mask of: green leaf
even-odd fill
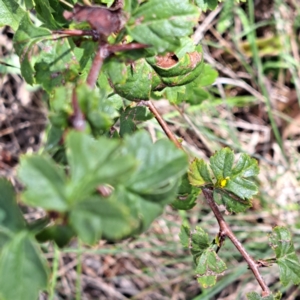
[[[194,159],[192,163],[190,164],[188,173],[188,177],[191,185],[197,186],[201,186],[212,183],[212,181],[207,164],[203,159]]]
[[[232,150],[228,148],[223,148],[222,150],[215,153],[210,159],[210,166],[218,182],[219,182],[225,179],[231,175],[231,171],[233,166],[234,158],[234,154]]]
[[[37,299],[40,291],[46,289],[48,280],[48,268],[46,267],[46,263],[41,254],[37,244],[32,237],[25,232],[20,232],[8,243],[4,247],[1,252],[0,259],[0,281],[6,284],[1,284],[0,293],[0,298],[10,300],[10,299],[19,300],[30,300]]]
[[[66,180],[64,172],[55,165],[54,161],[46,157],[36,155],[34,156],[26,156],[22,157],[18,173],[20,180],[25,184],[26,188],[25,192],[22,193],[22,200],[29,205],[41,207],[47,210],[53,210],[63,212],[67,210],[67,200],[65,190]]]
[[[93,244],[101,238],[103,238],[112,241],[116,241],[128,236],[131,232],[137,228],[139,223],[137,218],[132,218],[130,208],[124,203],[123,199],[118,197],[118,193],[115,193],[108,198],[104,198],[99,196],[95,196],[78,203],[72,210],[70,217],[70,224],[76,232],[82,241],[88,244]]]
[[[155,94],[159,96],[159,99],[163,98],[167,99],[173,104],[179,104],[184,101],[185,101],[186,93],[186,86],[176,86],[172,87],[167,87],[162,90],[163,91],[155,92]]]
[[[52,90],[58,86],[65,85],[66,82],[74,82],[78,78],[80,69],[79,60],[83,53],[83,51],[77,50],[75,53],[75,46],[72,41],[66,38],[62,38],[59,43],[55,40],[51,41],[51,40],[43,42],[40,46],[45,51],[40,52],[37,62],[34,64],[36,84],[37,83],[41,84],[46,91],[50,93]]]
[[[49,226],[44,229],[36,235],[37,240],[41,243],[43,243],[47,241],[54,241],[59,247],[63,247],[67,245],[74,236],[74,232],[70,226],[59,224],[56,224]]]
[[[194,85],[198,87],[204,87],[213,84],[218,76],[218,72],[214,69],[208,64],[204,64],[202,71],[199,77],[196,78],[194,82]]]
[[[227,211],[231,213],[233,212],[236,213],[243,212],[252,206],[252,204],[250,200],[246,199],[242,199],[236,196],[236,195],[225,190],[224,189],[216,188],[214,191],[214,199],[216,203],[225,205]]]
[[[115,64],[113,63],[108,64],[106,70],[111,83],[113,86],[116,93],[127,99],[134,101],[149,100],[152,89],[152,77],[155,74],[151,66],[147,63],[145,59],[139,59],[131,65],[124,66],[121,72],[116,73]],[[117,68],[120,69],[120,66]]]
[[[37,17],[44,23],[46,27],[53,30],[54,29],[60,29],[63,25],[67,23],[66,19],[63,17],[63,13],[64,9],[62,6],[60,1],[56,0],[35,0],[35,10],[37,14]]]
[[[249,199],[257,193],[257,187],[255,183],[252,178],[258,175],[259,171],[257,160],[254,159],[245,154],[241,154],[236,165],[232,170],[232,174],[228,175],[230,179],[226,182],[226,189],[232,192],[242,199]]]
[[[215,201],[220,204],[223,203],[229,212],[240,212],[244,211],[251,206],[251,199],[258,191],[254,178],[258,174],[259,170],[258,165],[256,160],[251,158],[245,154],[241,154],[235,166],[234,165],[234,152],[228,148],[224,148],[214,154],[210,159],[210,166],[215,176],[216,181],[214,184],[215,187],[214,196]],[[217,194],[222,195],[219,198]]]
[[[26,0],[24,1],[25,3],[26,9],[29,10],[33,8],[34,6],[33,0]]]
[[[271,294],[271,295],[263,297],[259,294],[255,292],[249,292],[251,293],[247,293],[247,299],[250,300],[280,300],[281,298],[281,294],[280,292],[276,293],[276,295]]]
[[[0,0],[0,27],[2,27],[6,25],[11,27],[14,31],[16,31],[23,16],[24,16],[25,12],[19,5],[16,1],[12,0]]]
[[[197,83],[192,82],[186,86],[186,92],[187,90],[184,100],[187,102],[192,105],[196,105],[200,104],[205,100],[209,99],[210,98],[210,94],[202,88],[200,88],[196,85]]]
[[[180,38],[191,34],[193,26],[197,24],[199,14],[195,6],[191,5],[188,0],[167,0],[163,1],[157,0],[153,0],[140,5],[139,7],[134,13],[126,28],[131,36],[137,41],[152,46],[159,53],[167,51],[174,51],[180,44]]]
[[[200,45],[198,45],[196,46],[192,38],[188,37],[189,36],[185,36],[180,39],[180,47],[179,47],[174,51],[177,57],[180,59],[188,53],[194,52],[197,49],[202,49]]]
[[[221,34],[222,34],[229,29],[233,22],[234,18],[234,9],[236,1],[225,1],[222,8],[220,15],[218,16],[217,27],[217,31]]]
[[[155,71],[161,80],[155,83],[153,79],[153,84],[152,91],[161,91],[164,86],[169,86],[162,92],[162,96],[165,93],[167,98],[176,103],[183,101],[185,92],[185,87],[179,88],[177,87],[181,86],[186,85],[195,80],[201,74],[203,67],[203,61],[202,50],[201,46],[196,46],[192,52],[188,52],[184,53],[182,52],[187,50],[183,44],[182,48],[178,49],[180,52],[180,58],[172,53],[168,53],[163,56],[159,55],[147,58],[147,61]],[[154,80],[156,78],[153,76]]]
[[[185,153],[174,146],[169,140],[164,139],[157,141],[154,145],[152,142],[149,135],[145,132],[137,132],[135,135],[125,138],[125,142],[127,146],[126,152],[132,154],[139,161],[139,167],[126,184],[133,191],[143,194],[148,194],[164,192],[174,188],[174,183],[175,185],[186,170],[187,166],[187,158]],[[162,203],[165,199],[161,199]]]
[[[202,228],[198,227],[191,231],[188,225],[185,224],[181,226],[180,239],[182,244],[184,248],[189,248],[193,256],[194,261],[196,265],[196,271],[197,281],[205,288],[215,285],[217,276],[222,274],[227,268],[225,263],[221,260],[217,254],[213,249],[213,245],[209,241],[208,235]]]
[[[286,286],[291,283],[296,285],[300,283],[300,263],[295,251],[291,235],[289,231],[286,227],[278,226],[273,229],[272,235],[270,233],[269,240],[270,244],[276,255],[276,261],[279,267],[280,276],[280,280],[283,285]]]
[[[31,21],[29,16],[27,12],[22,19],[13,39],[14,43],[14,47],[16,52],[20,58],[21,70],[22,75],[27,82],[32,85],[35,82],[34,77],[35,72],[33,67],[36,61],[37,61],[37,57],[35,51],[37,50],[34,46],[39,42],[51,36],[51,31],[47,29],[34,26]]]
[[[29,18],[28,14],[25,14],[14,37],[14,45],[16,52],[20,56],[21,70],[22,75],[29,84],[37,83],[42,85],[45,90],[49,92],[55,87],[66,84],[64,82],[72,82],[78,77],[79,67],[79,61],[85,50],[76,48],[72,41],[66,38],[60,39],[59,42],[55,40],[50,40],[52,37],[52,33],[47,29],[34,26]]]
[[[190,229],[189,225],[185,224],[182,224],[179,236],[180,237],[180,241],[183,247],[185,248],[189,248],[190,244]]]
[[[176,200],[172,202],[172,206],[176,209],[183,210],[189,210],[193,208],[196,204],[196,201],[200,192],[200,189],[191,185],[189,181],[188,176],[186,173],[182,178],[181,184],[179,188],[178,193]]]
[[[207,11],[207,9],[213,10],[217,7],[218,3],[218,0],[196,0],[196,4],[200,7],[199,8],[205,12]]]
[[[86,84],[81,84],[76,87],[76,93],[79,105],[86,119],[89,123],[92,129],[95,136],[103,134],[103,132],[110,129],[114,122],[114,118],[119,116],[118,110],[123,104],[115,100],[116,99],[107,98],[106,91],[102,91],[107,88],[104,84],[104,77],[107,81],[107,77],[102,75],[101,88],[100,92],[96,89],[91,90]]]
[[[129,207],[134,218],[138,219],[140,222],[139,228],[137,228],[136,233],[146,230],[157,216],[161,214],[165,205],[174,201],[179,185],[181,177],[186,170],[187,164],[187,158],[184,152],[179,150],[169,140],[160,140],[153,144],[148,133],[144,132],[138,132],[133,135],[125,137],[125,149],[122,151],[126,154],[131,153],[138,160],[139,166],[135,173],[130,176],[124,184],[124,188],[118,187],[119,198],[126,202]]]
[[[20,231],[25,228],[25,221],[23,216],[16,202],[14,189],[10,182],[5,179],[1,178],[0,181],[0,250],[2,247],[9,238]]]
[[[136,166],[136,162],[130,154],[126,155],[121,155],[120,141],[110,139],[103,137],[97,139],[97,140],[83,133],[79,132],[71,131],[66,138],[67,156],[71,172],[71,181],[68,187],[69,191],[69,199],[70,203],[81,201],[95,191],[97,187],[102,184],[108,184],[115,185],[127,179],[132,173]]]
[[[223,272],[227,269],[226,265],[220,258],[215,251],[214,251],[210,248],[204,251],[199,258],[199,260],[196,268],[197,280],[201,285],[203,288],[207,288],[212,286],[216,284],[216,280],[218,275],[223,275]]]
[[[192,254],[194,258],[194,261],[198,264],[199,257],[210,247],[210,243],[208,238],[208,234],[200,227],[197,226],[192,232],[191,230],[191,247],[190,249]]]
[[[184,49],[189,50],[184,48],[178,49],[180,52],[180,58],[172,53],[168,53],[163,56],[159,55],[147,58],[147,62],[151,65],[156,72],[162,79],[163,82],[169,86],[180,85],[186,84],[192,81],[200,75],[202,71],[203,65],[203,61],[202,46],[196,46],[194,50],[190,52],[183,53]]]
[[[121,111],[120,122],[120,136],[122,137],[126,134],[131,134],[137,130],[137,125],[139,122],[148,120],[152,118],[153,118],[153,116],[150,112],[148,108],[144,106],[137,106],[133,107],[126,107],[126,108],[122,113]]]

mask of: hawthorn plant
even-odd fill
[[[40,290],[47,290],[50,271],[40,248],[41,243],[52,241],[60,247],[66,246],[74,237],[91,246],[101,239],[116,241],[139,234],[147,230],[155,218],[161,214],[165,206],[170,204],[177,210],[189,210],[195,205],[198,195],[202,193],[218,222],[220,230],[218,235],[212,239],[201,227],[191,228],[186,223],[182,226],[180,236],[182,245],[190,250],[194,260],[197,280],[204,287],[213,286],[226,269],[226,265],[219,256],[224,240],[228,238],[244,258],[262,290],[261,295],[254,292],[247,295],[248,299],[280,299],[280,293],[272,294],[260,273],[260,268],[276,263],[279,267],[280,279],[283,285],[300,284],[300,266],[288,228],[275,227],[268,240],[275,253],[273,258],[262,260],[252,258],[237,239],[220,212],[218,205],[223,205],[229,213],[245,212],[251,205],[251,199],[258,191],[255,179],[259,171],[257,161],[243,153],[237,160],[232,150],[225,148],[215,153],[208,162],[188,156],[184,148],[155,108],[155,99],[165,98],[177,106],[184,102],[195,104],[209,97],[204,87],[213,83],[218,73],[203,61],[201,45],[196,45],[192,37],[193,29],[197,25],[201,11],[216,8],[218,0],[145,0],[104,0],[95,2],[71,0],[0,0],[1,25],[8,25],[15,31],[13,40],[15,51],[19,57],[22,76],[29,85],[37,85],[48,94],[49,122],[46,132],[46,142],[41,153],[21,156],[18,177],[26,188],[17,196],[11,184],[4,179],[0,179],[0,283],[0,300],[37,300]],[[139,124],[155,117],[168,137],[153,143],[148,133]],[[45,217],[30,223],[26,222],[16,199],[27,205],[45,209]]]

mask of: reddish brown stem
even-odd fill
[[[111,53],[125,51],[139,49],[141,49],[149,47],[149,46],[145,44],[135,43],[131,43],[129,44],[113,45],[109,45],[108,48]]]
[[[177,148],[182,149],[183,149],[182,146],[178,140],[170,129],[165,121],[161,116],[159,112],[158,112],[156,108],[151,101],[147,101],[147,105],[149,109],[153,114],[165,133],[172,142],[173,140],[173,142]]]
[[[108,44],[104,43],[103,44],[100,40],[99,44],[98,49],[95,55],[90,71],[87,78],[87,84],[92,88],[94,88],[95,85],[100,71],[104,61],[110,54],[110,52],[108,49]]]
[[[93,30],[88,30],[70,29],[64,29],[60,30],[53,30],[52,33],[55,34],[60,34],[70,36],[93,36],[95,35],[95,31]]]
[[[231,241],[244,258],[255,277],[262,289],[262,296],[264,297],[270,295],[270,291],[259,271],[259,267],[256,262],[248,253],[236,237],[224,219],[216,204],[213,199],[213,190],[207,187],[202,189],[204,195],[206,200],[214,214],[218,222],[220,230],[220,236],[223,237],[227,236]]]

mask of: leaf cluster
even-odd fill
[[[172,104],[179,105],[185,101],[191,105],[198,104],[211,97],[206,87],[214,82],[218,74],[210,65],[204,63],[201,45],[195,45],[191,37],[201,12],[216,8],[218,0],[150,0],[146,1],[130,0],[121,1],[124,7],[115,7],[117,2],[109,0],[99,0],[92,6],[82,5],[82,1],[36,0],[0,0],[0,26],[9,25],[15,32],[13,41],[15,52],[19,56],[22,75],[28,84],[42,88],[48,94],[47,103],[49,110],[49,123],[46,133],[46,144],[39,154],[25,155],[19,160],[18,177],[24,185],[24,190],[18,197],[24,204],[44,209],[45,217],[30,223],[26,221],[16,202],[16,196],[10,183],[0,179],[0,281],[8,283],[0,287],[0,300],[37,299],[39,291],[47,289],[50,272],[40,248],[40,243],[54,242],[58,247],[63,247],[76,237],[86,244],[93,245],[101,238],[114,242],[127,237],[133,237],[145,231],[168,204],[180,210],[192,209],[202,189],[207,188],[213,190],[215,203],[224,205],[229,212],[237,213],[244,211],[251,206],[251,200],[257,192],[256,176],[259,170],[257,161],[243,153],[236,161],[232,150],[225,148],[215,153],[208,162],[194,158],[189,165],[186,153],[164,138],[154,143],[140,124],[151,119],[153,115],[145,104],[151,99],[167,98]],[[208,235],[199,226],[192,230],[185,224],[181,230],[180,236],[183,246],[190,249],[196,266],[197,279],[205,288],[214,285],[218,276],[226,270],[226,266],[216,252],[222,244],[217,237],[211,242]],[[276,227],[270,237],[270,244],[277,256],[269,261],[278,262],[281,282],[285,285],[289,283],[299,284],[299,261],[295,254],[291,237],[286,228]],[[101,65],[101,72],[96,74],[96,87],[92,90],[89,80],[100,48],[105,47],[108,53]],[[252,293],[248,299],[260,299],[258,294]]]

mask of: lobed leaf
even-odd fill
[[[222,275],[225,270],[227,269],[226,265],[220,258],[215,251],[214,251],[210,248],[204,251],[199,258],[198,263],[196,268],[197,280],[202,286],[203,288],[207,288],[215,285],[216,284],[216,280],[218,275]]]
[[[281,283],[285,286],[291,283],[296,284],[300,284],[300,263],[295,251],[291,235],[289,231],[286,227],[278,226],[273,229],[273,233],[269,235],[269,240],[270,244],[276,255],[276,261],[279,266],[280,278]]]
[[[214,174],[217,181],[219,182],[225,179],[231,175],[234,159],[234,154],[232,150],[228,148],[223,148],[223,149],[215,153],[215,155],[211,156],[210,159],[210,166]]]
[[[215,176],[216,181],[214,184],[215,189],[214,198],[217,203],[225,205],[228,211],[233,212],[240,212],[244,211],[251,206],[251,199],[258,191],[256,183],[254,182],[254,178],[259,172],[257,161],[245,154],[241,154],[236,164],[234,165],[234,152],[228,148],[223,148],[210,158],[210,166]],[[220,193],[220,197],[216,195]]]
[[[192,232],[191,230],[191,246],[190,250],[194,258],[194,260],[198,265],[199,258],[210,246],[211,243],[209,241],[208,235],[202,228],[197,226]]]

